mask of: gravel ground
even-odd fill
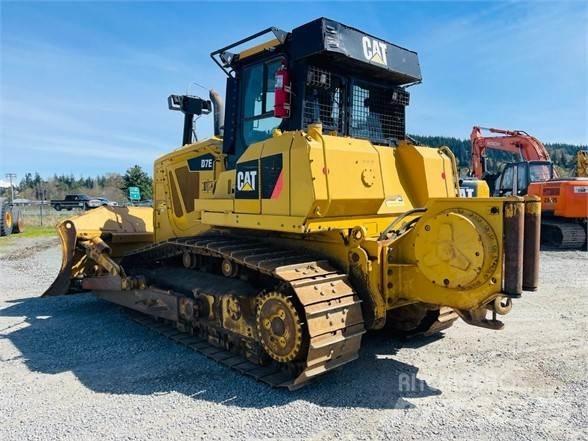
[[[0,440],[163,439],[360,439],[387,438],[400,439],[528,440],[587,439],[587,337],[588,252],[542,252],[541,289],[516,301],[503,331],[494,332],[458,323],[442,337],[401,341],[374,334],[365,338],[360,360],[316,381],[313,385],[293,393],[268,387],[236,373],[178,345],[130,321],[121,309],[88,295],[39,299],[59,269],[60,253],[55,239],[23,239],[0,245]]]

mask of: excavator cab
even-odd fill
[[[535,182],[546,182],[552,180],[554,176],[553,162],[549,161],[524,161],[509,163],[505,165],[502,172],[497,179],[497,184],[493,193],[494,196],[511,196],[513,195],[522,196],[527,194],[529,185]]]
[[[541,202],[542,223],[541,228],[541,241],[547,246],[562,249],[585,249],[587,234],[586,230],[588,207],[588,180],[579,177],[573,178],[559,177],[545,145],[536,138],[521,130],[507,130],[474,126],[470,135],[472,149],[471,166],[475,178],[487,181],[491,194],[495,196],[526,196],[539,198]],[[522,161],[507,164],[499,175],[488,173],[485,155],[488,150],[495,150],[518,155]],[[483,136],[482,131],[487,131],[491,135]],[[467,183],[472,187],[476,180]]]

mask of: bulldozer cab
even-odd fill
[[[553,165],[552,161],[524,161],[520,162],[506,164],[502,172],[498,178],[496,187],[494,191],[494,196],[500,196],[517,195],[519,196],[527,194],[529,185],[534,182],[545,182],[553,179],[554,176]]]
[[[226,106],[224,127],[223,150],[228,156],[228,165],[230,169],[249,145],[271,137],[275,129],[283,131],[306,130],[310,124],[321,123],[324,131],[330,134],[367,139],[378,145],[394,145],[405,137],[405,108],[409,103],[409,94],[405,87],[422,81],[417,54],[332,20],[321,18],[294,29],[290,34],[275,28],[269,28],[214,52],[210,55],[227,75]],[[238,48],[268,35],[273,38],[237,53]]]

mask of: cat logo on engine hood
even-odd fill
[[[237,164],[236,169],[236,180],[235,184],[236,190],[236,199],[257,199],[259,196],[259,167],[258,160],[253,160],[240,163]]]
[[[237,191],[255,191],[256,185],[256,179],[257,171],[253,170],[251,171],[239,171],[237,174]]]

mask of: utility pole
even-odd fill
[[[9,179],[11,191],[11,202],[15,201],[14,200],[14,194],[13,179],[16,179],[17,175],[14,173],[6,173],[5,176],[8,180]]]
[[[37,197],[41,199],[41,203],[39,204],[40,210],[40,225],[42,228],[43,224],[43,207],[45,203],[45,201],[47,197],[47,183],[41,180],[37,187]]]

